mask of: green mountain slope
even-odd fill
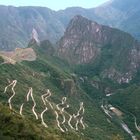
[[[79,81],[80,77],[72,73],[72,69],[68,70],[69,65],[59,59],[50,53],[48,53],[52,48],[51,44],[47,42],[46,44],[39,46],[35,44],[31,46],[35,51],[37,55],[37,59],[31,62],[25,61],[14,64],[16,65],[8,64],[3,64],[3,59],[1,59],[0,72],[0,101],[2,104],[7,106],[6,109],[2,109],[1,111],[7,110],[5,114],[4,119],[10,112],[10,116],[14,127],[17,127],[14,132],[11,132],[11,123],[7,123],[6,127],[1,132],[2,137],[14,137],[19,138],[23,131],[19,132],[19,135],[15,135],[20,127],[15,121],[17,116],[20,116],[19,124],[24,118],[30,121],[31,125],[27,126],[32,131],[28,133],[34,134],[35,132],[37,136],[33,138],[31,134],[31,139],[35,139],[41,136],[47,138],[47,134],[54,139],[59,139],[74,140],[79,139],[88,140],[86,139],[111,140],[116,137],[120,137],[125,139],[129,139],[128,135],[117,125],[112,122],[108,123],[106,116],[101,109],[97,99],[92,98],[89,93],[85,91]],[[44,120],[48,127],[49,128],[45,128],[42,124],[41,117],[41,113],[44,111],[45,107],[42,97],[48,90],[49,88],[51,95],[46,102],[48,111],[44,114]],[[64,105],[68,105],[64,112],[66,123],[60,125],[65,132],[63,132],[58,125],[57,116],[55,111],[57,111],[59,116],[59,121],[62,122],[63,118],[62,112],[57,109],[59,103],[60,105],[60,109]],[[69,117],[73,114],[77,115],[80,105],[84,107],[84,113],[80,112],[80,116],[76,118],[72,116],[71,124],[74,128],[73,130],[68,123]],[[12,115],[11,111],[8,109],[11,105],[13,111],[17,113]],[[6,88],[6,87],[16,79],[14,87],[14,84]],[[80,123],[79,123],[77,128],[76,124],[79,118]],[[63,97],[64,104],[60,104]],[[98,95],[98,91],[94,90],[93,93],[96,92]],[[38,120],[36,120],[36,116],[38,115]],[[5,134],[5,132],[10,131],[10,132]],[[1,125],[4,127],[5,123]],[[49,103],[54,107],[52,108]],[[33,111],[33,109],[36,113],[36,115]],[[43,128],[43,131],[39,130]],[[67,100],[65,101],[64,96]],[[16,94],[12,97],[14,93]],[[84,118],[81,120],[82,116]],[[25,119],[25,124],[27,123]],[[81,122],[83,122],[83,126]],[[57,63],[57,65],[54,64]]]

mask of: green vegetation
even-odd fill
[[[34,121],[32,121],[26,118],[21,117],[18,113],[18,112],[13,111],[9,110],[9,108],[1,104],[0,105],[0,131],[0,139],[5,140],[16,140],[14,139],[23,140],[68,140],[75,139],[79,140],[81,139],[80,136],[77,135],[73,133],[66,134],[64,135],[56,130],[52,128],[46,129],[41,125]]]
[[[91,140],[95,139],[96,140],[112,140],[112,137],[119,135],[123,138],[127,138],[127,135],[121,130],[119,126],[115,126],[115,124],[107,122],[105,115],[100,108],[100,104],[97,99],[101,98],[102,93],[100,92],[100,96],[96,97],[96,93],[99,93],[99,91],[94,88],[88,87],[88,82],[86,85],[82,85],[81,81],[79,81],[80,77],[71,73],[72,69],[68,70],[68,64],[64,65],[67,62],[60,62],[62,61],[53,56],[45,55],[45,50],[43,55],[39,54],[40,51],[36,48],[36,52],[38,52],[38,57],[36,61],[30,62],[26,62],[18,63],[15,65],[8,64],[4,64],[0,66],[0,101],[4,106],[7,105],[7,99],[12,95],[10,87],[7,91],[7,93],[3,93],[4,89],[8,84],[8,81],[17,80],[17,84],[15,88],[16,95],[12,100],[12,105],[14,110],[20,118],[17,122],[21,122],[18,124],[14,123],[12,127],[16,127],[15,131],[11,131],[11,123],[7,123],[6,128],[1,130],[1,137],[14,137],[19,138],[22,132],[17,133],[21,123],[23,118],[19,116],[19,108],[26,98],[26,94],[31,86],[33,89],[33,95],[37,105],[36,110],[39,115],[44,108],[43,103],[41,99],[41,95],[49,88],[52,93],[51,101],[55,107],[55,105],[61,102],[62,97],[67,96],[67,101],[70,106],[69,113],[75,113],[78,111],[80,102],[84,102],[85,112],[84,117],[84,121],[86,125],[86,129],[84,131],[80,126],[80,130],[76,132],[71,130],[67,133],[61,134],[56,124],[55,115],[52,111],[48,111],[45,116],[45,120],[49,127],[47,130],[42,126],[40,120],[36,121],[34,116],[31,110],[32,104],[31,100],[25,107],[23,112],[25,119],[22,121],[26,123],[26,118],[30,122],[27,127],[31,129],[29,133],[31,135],[31,139],[37,139],[35,138],[41,139],[40,136],[44,137],[45,134],[50,132],[49,136],[53,138],[50,139],[56,139],[76,140],[81,139],[86,140],[90,139]],[[10,113],[10,117],[15,118],[14,121],[15,122],[16,118],[12,112],[7,109],[7,113],[5,115]],[[32,130],[32,125],[36,125],[37,126]],[[10,132],[5,135],[6,130]],[[33,130],[36,129],[34,133],[32,133]],[[27,137],[23,135],[23,139]],[[23,125],[23,128],[26,128],[26,126]],[[35,132],[36,135],[32,136]],[[63,64],[65,67],[62,67]],[[1,111],[3,112],[3,108]],[[44,131],[40,130],[44,129]],[[54,64],[57,63],[57,65]]]

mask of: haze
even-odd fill
[[[95,7],[109,0],[2,0],[1,2],[0,0],[0,5],[6,5],[21,6],[40,6],[47,7],[51,9],[56,10],[64,9],[68,7],[76,7],[91,8]]]

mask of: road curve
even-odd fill
[[[6,93],[8,87],[12,86],[12,90],[13,94],[11,96],[8,100],[9,108],[12,109],[11,101],[12,99],[15,95],[16,94],[14,89],[17,83],[17,80],[13,80],[12,83],[11,83],[7,86],[5,88],[4,93]]]
[[[61,124],[64,126],[65,130],[63,128],[64,133],[66,129],[67,132],[68,130],[64,124],[66,121],[66,119],[64,113],[64,109],[69,107],[70,106],[66,106],[61,109],[61,108],[58,106],[63,105],[66,103],[67,98],[65,97],[63,97],[61,101],[61,103],[57,104],[56,107],[58,111],[59,111],[63,118],[63,120],[60,124],[59,119],[58,121],[59,117],[59,116],[57,112],[55,110],[56,118],[58,125],[59,129],[60,127],[62,132],[62,128],[60,125]],[[59,122],[59,123],[58,123],[58,122]]]
[[[85,128],[85,126],[83,122],[83,117],[81,117],[80,122],[83,128],[84,130]]]
[[[43,94],[41,97],[42,100],[44,105],[45,105],[45,109],[43,110],[41,114],[41,118],[42,124],[46,127],[48,127],[46,123],[45,124],[43,116],[44,114],[48,109],[46,105],[47,105],[46,102],[48,103],[52,110],[53,108],[52,104],[48,101],[48,99],[51,95],[51,93],[49,89],[48,88],[47,93]]]
[[[36,103],[33,96],[33,90],[31,86],[31,90],[30,95],[34,104],[33,105],[32,110],[36,118],[37,120],[38,118],[38,116],[36,112],[35,111]]]
[[[45,108],[41,114],[41,118],[42,124],[43,125],[47,128],[48,126],[44,121],[43,114],[44,116],[44,114],[48,109],[46,106]]]
[[[71,121],[73,117],[74,116],[70,115],[67,111],[65,111],[66,108],[70,108],[69,107],[68,103],[67,106],[62,108],[62,112],[63,112],[69,116],[69,117],[68,121],[67,121],[70,128],[74,130],[74,128],[71,123]],[[63,120],[62,124],[66,123],[64,122]]]
[[[76,130],[78,131],[79,129],[78,128],[78,124],[81,124],[84,130],[85,128],[85,126],[83,122],[83,117],[85,110],[83,104],[83,102],[81,102],[80,105],[80,107],[76,115],[74,113],[73,116],[76,120],[75,129]],[[81,118],[81,116],[82,116],[82,117]]]
[[[58,121],[59,116],[57,112],[58,111],[55,111],[57,124],[58,128],[63,132],[66,132],[64,130],[60,125],[59,119]]]
[[[51,93],[49,89],[47,91],[47,97],[45,97],[45,101],[48,103],[52,110],[54,109],[50,101],[48,101],[48,98],[51,97]]]
[[[23,110],[24,102],[20,107],[20,115],[23,116],[22,112]]]

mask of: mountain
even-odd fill
[[[0,12],[2,13],[0,16],[0,27],[1,31],[0,36],[0,49],[3,50],[12,50],[16,48],[22,48],[27,46],[28,44],[26,43],[30,40],[32,31],[34,28],[37,32],[41,40],[47,39],[54,43],[54,44],[62,37],[67,26],[70,20],[76,15],[81,15],[90,19],[96,21],[101,24],[108,25],[112,27],[118,28],[127,32],[131,33],[134,37],[138,39],[140,38],[140,34],[138,29],[140,28],[139,25],[140,18],[139,17],[140,6],[140,1],[138,0],[110,0],[109,2],[98,7],[89,9],[86,9],[78,7],[74,7],[68,8],[64,10],[54,11],[50,9],[43,7],[22,7],[4,6],[0,6]]]
[[[15,59],[7,56],[1,55],[0,64],[0,80],[1,78],[0,87],[0,97],[2,117],[0,117],[1,126],[1,130],[0,137],[10,139],[26,139],[27,135],[29,140],[32,139],[42,139],[44,140],[48,138],[56,140],[58,139],[71,140],[71,139],[76,140],[87,140],[98,139],[111,140],[116,138],[129,138],[129,136],[122,131],[119,126],[117,126],[113,123],[108,123],[106,116],[100,107],[100,103],[95,99],[91,98],[82,87],[80,84],[80,77],[72,72],[73,71],[65,61],[64,63],[61,59],[54,55],[55,53],[55,49],[51,43],[47,39],[39,44],[36,42],[29,44],[27,49],[33,49],[33,50],[37,59],[27,60],[22,59],[13,63],[12,64],[10,60],[8,64],[5,58],[6,56],[10,59]],[[95,90],[95,95],[97,94],[101,95],[100,92]],[[15,128],[13,132],[12,128]],[[25,130],[27,131],[25,136]],[[33,136],[34,132],[36,134]]]
[[[140,44],[130,35],[129,34],[119,30],[102,25],[87,19],[81,16],[75,16],[70,22],[69,26],[67,27],[66,31],[63,36],[58,43],[58,55],[61,57],[66,59],[69,63],[74,64],[91,64],[88,69],[93,69],[93,74],[95,69],[96,70],[98,69],[98,74],[103,76],[101,77],[107,77],[111,79],[114,79],[120,83],[129,83],[135,73],[136,73],[140,63],[140,55],[139,57],[140,51],[139,53]]]
[[[54,14],[55,12],[47,8],[39,7],[20,7],[4,6],[0,6],[1,17],[0,18],[1,19],[0,24],[1,29],[0,42],[1,49],[6,50],[12,50],[15,48],[22,48],[27,46],[27,41],[28,43],[32,35],[32,30],[35,29],[38,34],[40,39],[42,40],[47,39],[55,41],[60,37],[58,36],[64,32],[64,28],[61,24],[54,16]]]
[[[96,9],[88,9],[88,14],[86,9],[80,8],[70,8],[56,12],[46,8],[34,7],[7,7],[3,6],[2,17],[5,12],[10,13],[7,17],[0,21],[3,26],[1,33],[6,36],[7,51],[0,51],[0,131],[0,138],[3,139],[36,140],[40,139],[44,140],[48,139],[61,140],[131,140],[140,140],[140,104],[139,100],[140,96],[140,48],[140,43],[131,35],[125,32],[115,28],[100,24],[101,23],[109,24],[108,19],[114,24],[120,21],[123,22],[125,18],[118,11],[123,13],[128,10],[128,6],[133,7],[133,3],[130,3],[124,10],[124,5],[119,4],[126,2],[113,0],[100,7],[105,8],[104,13],[99,7]],[[54,19],[57,26],[58,22],[62,25],[60,29],[61,33],[56,31],[53,24]],[[56,44],[51,43],[49,40],[52,34],[52,39],[54,42],[53,33],[57,36],[55,41],[58,40]],[[11,47],[12,45],[11,41],[24,44],[23,46],[19,45]],[[44,30],[44,26],[48,25],[48,21],[50,21],[50,27]],[[84,17],[80,15],[75,16],[75,13],[82,13]],[[24,34],[21,35],[16,33],[20,31]],[[74,17],[69,23],[69,18]],[[66,12],[67,18],[63,18]],[[96,22],[91,20],[92,18],[96,19]],[[112,7],[116,7],[110,9],[105,7]],[[67,26],[65,33],[63,29]],[[17,48],[26,46],[26,48]],[[46,12],[48,16],[45,18]],[[48,29],[52,29],[51,33]],[[12,39],[8,40],[10,36]],[[50,20],[44,20],[48,18]],[[12,35],[8,33],[14,33]],[[105,18],[105,13],[107,13]],[[57,37],[62,39],[57,39]]]
[[[67,47],[71,47],[69,36],[78,37],[77,42],[79,39],[82,44],[77,47],[83,47],[84,41],[92,43],[95,43],[94,34],[97,41],[98,45],[93,47],[106,48],[101,50],[97,56],[90,59],[82,59],[87,61],[79,61],[78,58],[75,64],[72,59],[72,64],[67,62],[68,58],[64,57],[57,57],[58,51],[49,40],[43,40],[45,41],[38,40],[37,33],[34,29],[33,32],[32,37],[29,42],[28,47],[23,49],[20,48],[10,52],[0,52],[0,97],[1,115],[0,119],[1,125],[1,131],[0,136],[3,139],[28,139],[47,139],[82,140],[89,140],[96,139],[107,140],[124,139],[139,138],[139,134],[134,124],[134,118],[124,111],[116,106],[116,104],[134,114],[137,119],[138,124],[139,105],[139,100],[136,100],[132,94],[125,94],[129,89],[138,88],[139,83],[137,78],[139,73],[134,73],[137,75],[132,80],[125,84],[116,82],[114,78],[110,79],[102,77],[102,71],[98,71],[99,67],[103,64],[99,62],[105,62],[104,68],[107,68],[107,64],[114,66],[112,61],[110,64],[110,57],[108,57],[108,48],[105,43],[109,41],[111,45],[111,52],[121,49],[126,48],[130,51],[133,46],[126,46],[131,45],[136,42],[132,36],[119,30],[104,26],[80,16],[75,16],[71,21],[64,35],[58,44],[62,46],[64,38],[66,39]],[[128,104],[124,103],[125,98],[129,96]],[[121,97],[122,102],[117,102],[115,99],[119,98]],[[86,44],[85,50],[93,46]],[[133,94],[139,98],[138,90]],[[114,47],[114,41],[119,43]],[[124,55],[122,55],[121,59],[126,59]],[[121,65],[120,69],[124,69],[124,65]],[[117,65],[116,59],[112,59]],[[93,64],[89,61],[93,59]],[[135,102],[135,106],[130,104]],[[113,95],[110,97],[108,99],[108,95]],[[75,39],[71,41],[75,43]],[[98,56],[100,60],[96,60]],[[125,40],[129,41],[126,44]],[[68,52],[66,57],[69,57]],[[114,40],[111,39],[113,35]],[[97,63],[95,66],[95,59]],[[132,83],[130,88],[130,82]],[[103,70],[102,66],[100,69]]]
[[[96,16],[101,18],[100,23],[106,24],[113,27],[118,28],[127,32],[131,33],[135,38],[139,39],[140,37],[140,33],[138,31],[139,26],[138,22],[140,21],[139,13],[140,9],[139,4],[140,6],[140,1],[138,0],[112,0],[108,2],[107,3],[100,6],[94,9],[94,14],[95,12]]]
[[[87,92],[90,97],[102,102],[101,108],[105,109],[105,113],[109,115],[107,110],[112,110],[118,116],[120,120],[118,120],[121,124],[126,132],[127,132],[131,135],[132,139],[138,139],[140,130],[139,125],[140,120],[139,117],[139,110],[140,106],[139,101],[140,96],[139,91],[140,91],[139,87],[140,83],[139,79],[140,77],[140,61],[140,43],[134,38],[129,34],[120,30],[99,24],[84,17],[78,15],[73,18],[70,22],[63,37],[57,42],[58,48],[58,56],[65,60],[69,63],[73,70],[75,74],[79,76],[81,80],[81,85],[83,89]],[[95,90],[100,91],[100,94],[94,94]]]

